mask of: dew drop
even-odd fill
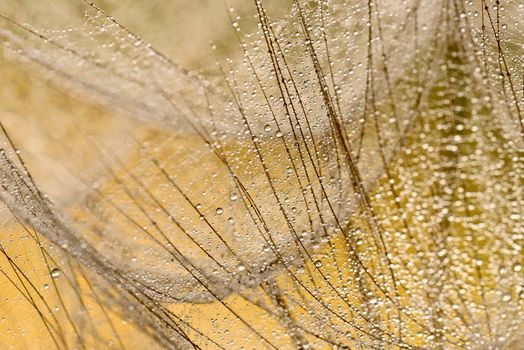
[[[51,270],[51,276],[56,279],[56,278],[60,277],[61,273],[60,269],[56,268],[55,268]]]

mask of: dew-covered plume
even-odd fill
[[[517,349],[523,345],[523,202],[524,6],[516,1],[390,1],[294,0],[285,19],[272,18],[264,1],[256,0],[239,8],[225,6],[234,41],[231,59],[213,42],[208,49],[216,64],[196,72],[185,69],[96,4],[82,1],[86,17],[71,28],[39,29],[0,13],[3,62],[20,62],[30,75],[42,77],[73,98],[115,114],[94,132],[80,124],[59,121],[61,127],[71,129],[63,138],[43,126],[38,141],[62,150],[60,161],[30,161],[38,146],[17,127],[17,111],[5,111],[2,118],[1,193],[9,238],[0,242],[1,274],[38,318],[51,345],[61,348],[125,348],[141,342],[162,348],[391,349]],[[12,255],[40,262],[53,295],[40,292]],[[49,164],[62,169],[59,177],[45,178]],[[114,320],[128,321],[125,329]]]

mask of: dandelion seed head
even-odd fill
[[[1,28],[6,56],[23,62],[69,92],[115,111],[138,130],[112,134],[110,148],[98,138],[86,140],[94,169],[86,177],[79,166],[67,169],[78,190],[72,195],[46,197],[31,167],[27,167],[25,151],[18,153],[11,132],[2,128],[7,152],[0,153],[1,198],[19,227],[39,247],[39,238],[54,246],[64,265],[49,291],[55,293],[67,282],[78,295],[71,305],[59,300],[48,308],[63,316],[71,336],[64,340],[52,326],[48,333],[57,344],[86,344],[88,337],[75,326],[91,320],[88,313],[69,314],[72,305],[83,311],[82,286],[92,280],[99,310],[111,305],[164,348],[236,347],[236,339],[273,348],[500,348],[518,345],[522,338],[522,223],[522,149],[521,48],[514,44],[519,38],[521,7],[515,2],[387,1],[295,1],[286,19],[274,21],[261,0],[251,5],[257,29],[247,36],[242,16],[229,9],[233,37],[243,57],[217,58],[214,70],[189,72],[93,4],[85,21],[65,30],[39,30],[7,19]],[[12,286],[26,283],[7,251],[1,250],[14,279]],[[108,316],[104,322],[115,341],[120,339]],[[45,251],[37,256],[50,266]]]

